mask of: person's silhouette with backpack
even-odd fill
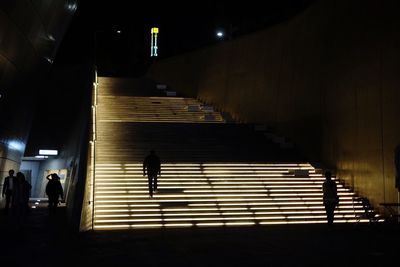
[[[150,197],[153,197],[153,191],[154,193],[157,189],[157,175],[161,175],[161,166],[159,157],[156,155],[154,150],[151,150],[149,155],[147,156],[146,157],[143,163],[143,176],[145,176],[147,172],[149,188],[149,191]]]
[[[59,203],[59,197],[63,198],[63,189],[60,181],[60,177],[56,174],[55,173],[48,175],[46,178],[49,180],[46,187],[46,194],[48,195],[49,207],[49,212],[54,214]]]

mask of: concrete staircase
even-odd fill
[[[309,163],[298,161],[246,125],[227,124],[219,113],[190,98],[157,96],[157,92],[137,86],[114,89],[119,84],[107,78],[100,78],[98,87],[97,132],[95,174],[94,230],[173,227],[245,226],[280,224],[325,223],[326,217],[322,202],[322,183],[324,179]],[[354,197],[354,193],[338,183],[340,203],[335,215],[335,222],[368,222],[361,218],[364,211],[363,206]],[[142,161],[151,149],[155,149],[162,161],[162,174],[159,178],[158,190],[153,198],[149,197],[147,189],[147,178],[142,176]]]

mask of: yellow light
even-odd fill
[[[116,208],[112,209],[98,209],[100,208],[96,209],[95,214],[107,213],[122,212],[160,212],[160,209],[120,209]]]
[[[246,226],[255,225],[255,222],[226,222],[225,225],[228,226]]]
[[[175,224],[164,224],[165,227],[190,227],[194,225],[191,223],[177,223]]]
[[[224,226],[224,223],[196,223],[196,226],[208,226],[206,227],[215,226]]]

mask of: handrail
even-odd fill
[[[91,223],[92,231],[94,228],[95,206],[95,174],[96,176],[95,168],[96,152],[97,130],[97,122],[96,124],[97,116],[97,101],[98,93],[97,89],[98,83],[97,72],[97,68],[95,68],[94,76],[95,74],[93,85],[92,106],[92,122],[91,147],[92,151],[91,152],[92,157],[91,162],[91,180],[92,192],[91,196],[92,210],[92,219]]]
[[[84,189],[84,194],[83,205],[81,215],[80,231],[94,230],[95,202],[95,162],[96,156],[95,158],[97,135],[97,127],[96,123],[97,115],[97,86],[98,84],[96,67],[94,73],[94,77],[92,86],[91,101],[91,112],[89,122],[89,128],[88,132],[89,136],[88,141],[89,145],[87,151],[87,160],[86,177]]]

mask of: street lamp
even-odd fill
[[[223,27],[218,27],[215,33],[217,38],[221,40],[232,40],[233,36],[233,28],[232,23],[229,23],[229,24]]]
[[[216,33],[217,38],[222,39],[224,36],[224,32],[222,30],[218,30]]]

